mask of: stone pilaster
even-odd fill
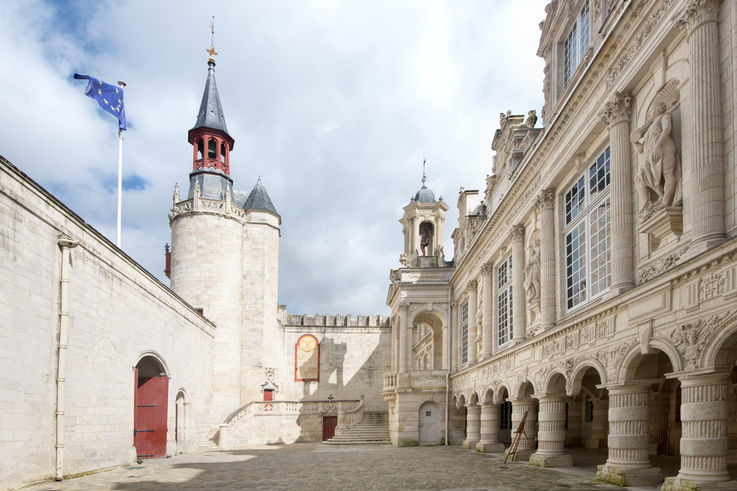
[[[526,337],[526,298],[524,288],[524,240],[525,230],[523,225],[514,225],[510,233],[512,245],[512,294],[513,342],[518,343],[524,341]]]
[[[400,346],[398,338],[399,327],[398,324],[397,316],[393,316],[391,319],[392,321],[391,325],[392,329],[391,334],[392,338],[391,363],[391,372],[396,372],[398,367],[397,351],[399,346]]]
[[[724,202],[724,168],[722,124],[718,12],[720,7],[720,0],[692,0],[677,24],[686,30],[690,51],[690,89],[691,107],[690,118],[692,141],[691,149],[690,196],[691,238],[690,254],[698,254],[724,239],[725,233],[723,210]]]
[[[539,427],[537,435],[538,439],[538,450],[529,457],[529,464],[543,467],[572,467],[572,457],[564,453],[566,432],[565,426],[566,418],[566,399],[564,395],[544,395],[539,398],[539,412],[538,419]]]
[[[408,304],[402,303],[399,308],[400,335],[399,346],[399,372],[408,372],[408,346],[411,346],[411,340],[408,335]]]
[[[467,436],[463,443],[463,448],[468,449],[475,449],[476,446],[480,439],[480,419],[481,407],[478,405],[471,404],[466,406],[467,412],[466,417],[467,423],[466,427],[467,431]]]
[[[512,405],[512,432],[511,436],[513,441],[525,413],[529,410],[524,429],[530,444],[534,446],[535,434],[535,429],[536,415],[533,400],[528,397],[511,399]],[[515,460],[528,460],[533,450],[528,444],[524,435],[522,435],[517,450]]]
[[[713,373],[701,375],[687,375],[681,378],[681,410],[682,432],[680,445],[681,465],[678,476],[667,478],[662,489],[666,490],[719,489],[737,489],[737,481],[729,481],[730,476],[727,467],[728,439],[728,393],[729,373]]]
[[[641,383],[609,387],[609,423],[610,427],[608,441],[609,452],[606,464],[598,466],[597,479],[622,486],[650,485],[659,483],[662,479],[660,469],[651,467],[648,456],[649,442],[649,400],[650,384]]]
[[[478,359],[478,354],[476,349],[477,327],[477,318],[476,314],[478,305],[477,304],[477,282],[473,280],[468,282],[467,286],[468,290],[468,355],[470,363],[475,363]]]
[[[493,269],[491,265],[486,265],[482,267],[482,286],[484,298],[483,302],[482,335],[481,351],[480,358],[483,359],[490,357],[492,350],[493,326],[493,307],[494,299],[492,293],[492,273]]]
[[[452,339],[452,343],[447,346],[450,351],[450,359],[449,361],[451,370],[454,371],[458,370],[458,361],[460,341],[460,337],[458,334],[460,330],[458,320],[458,304],[454,301],[451,305],[451,311],[449,315],[449,319],[452,319],[450,328],[449,339]]]
[[[611,294],[615,295],[630,289],[634,284],[634,272],[633,263],[634,253],[632,192],[632,177],[630,133],[631,97],[627,94],[616,92],[612,100],[607,103],[601,119],[609,127],[610,143],[610,175],[611,179],[610,208],[611,243]]]
[[[538,198],[537,207],[541,223],[540,266],[541,296],[541,320],[543,331],[552,328],[556,322],[556,279],[555,246],[554,200],[555,194],[552,189],[545,189]]]

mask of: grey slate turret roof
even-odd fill
[[[415,198],[415,202],[426,203],[436,203],[434,192],[423,184],[422,188],[416,193]]]
[[[242,207],[245,210],[253,209],[254,210],[263,210],[268,211],[278,216],[279,215],[271,201],[265,188],[262,183],[260,176],[258,181],[249,194]]]
[[[227,133],[227,129],[221,104],[216,84],[214,72],[215,63],[211,61],[208,64],[208,74],[204,91],[200,107],[195,125],[192,129],[203,127],[222,131]]]

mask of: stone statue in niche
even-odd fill
[[[534,239],[528,244],[527,261],[524,270],[524,284],[527,302],[534,304],[538,304],[540,297],[540,243],[539,239]]]
[[[426,256],[431,242],[432,234],[432,224],[427,222],[423,222],[420,226],[420,249],[422,256]]]
[[[637,151],[642,154],[635,179],[638,194],[640,215],[645,215],[649,212],[680,205],[682,201],[680,161],[673,136],[674,126],[672,110],[678,99],[677,82],[672,80],[655,96],[648,111],[645,124],[631,133],[630,138]]]

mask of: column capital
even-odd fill
[[[720,5],[720,0],[691,0],[688,5],[684,10],[681,16],[676,20],[676,27],[680,28],[685,30],[689,36],[697,29],[704,24],[711,22],[717,22]]]
[[[719,372],[703,373],[695,374],[690,372],[678,376],[678,380],[680,381],[682,389],[688,387],[710,385],[719,385],[728,383],[730,379],[730,372]]]
[[[485,263],[481,268],[481,273],[484,275],[490,275],[493,271],[493,265],[492,265],[489,263]]]
[[[510,236],[511,240],[522,240],[524,237],[525,229],[523,225],[515,225],[511,227],[511,228],[509,236]]]
[[[610,128],[618,124],[625,122],[629,122],[631,114],[631,107],[632,97],[627,93],[615,92],[613,98],[605,104],[604,110],[600,116],[602,122]]]
[[[466,285],[468,290],[472,290],[476,288],[477,286],[477,282],[475,279],[473,280],[468,281],[467,285]]]
[[[404,312],[406,313],[409,308],[410,304],[407,302],[403,302],[399,304],[399,310]]]
[[[546,209],[552,209],[554,204],[555,192],[553,188],[542,189],[536,200],[536,206],[539,211]]]

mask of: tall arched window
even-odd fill
[[[196,143],[197,153],[197,160],[201,160],[203,157],[204,151],[204,147],[202,138],[198,138]]]
[[[220,159],[221,163],[225,163],[226,159],[226,146],[223,142],[221,145],[220,152]]]

